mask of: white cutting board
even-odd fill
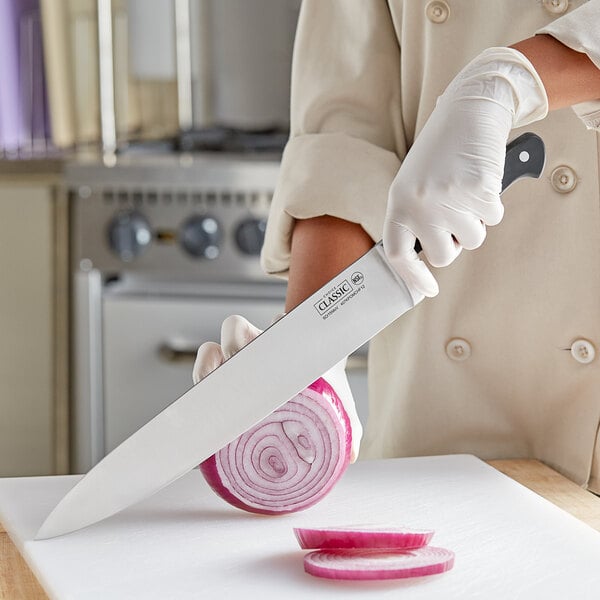
[[[58,600],[183,599],[276,599],[377,598],[445,600],[596,599],[600,598],[600,534],[473,456],[455,456],[364,461],[351,466],[337,486],[320,504],[300,514],[268,518],[245,513],[227,505],[208,488],[197,469],[151,498],[85,530],[52,540],[31,541],[43,519],[80,476],[0,479],[0,519],[50,597]],[[445,574],[402,581],[372,582],[338,582],[315,578],[303,573],[302,556],[291,527],[351,524],[384,523],[436,529],[432,544],[452,549],[456,554],[455,568]]]

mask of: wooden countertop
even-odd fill
[[[533,460],[520,459],[518,460],[500,460],[490,461],[491,465],[507,475],[599,531],[600,531],[600,498],[586,491],[540,462]],[[40,586],[24,560],[14,546],[0,523],[0,599],[13,600],[48,600],[47,596]]]
[[[521,459],[519,460],[502,460],[488,461],[492,466],[574,516],[600,532],[600,498],[575,484],[539,461]]]

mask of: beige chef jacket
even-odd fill
[[[425,300],[371,341],[369,361],[369,415],[360,458],[469,453],[485,458],[533,457],[544,461],[578,483],[600,493],[600,208],[599,179],[600,101],[550,113],[546,119],[525,129],[537,132],[546,141],[547,165],[540,181],[522,180],[502,195],[506,210],[502,224],[489,229],[485,244],[476,251],[462,253],[450,267],[433,270],[441,288],[438,297]],[[579,52],[586,52],[600,69],[600,0],[304,0],[297,34],[292,77],[291,136],[283,157],[280,178],[272,206],[262,258],[264,270],[285,276],[289,265],[293,220],[328,214],[361,224],[374,241],[381,239],[388,189],[402,161],[431,112],[437,98],[460,69],[486,47],[509,45],[543,30]]]

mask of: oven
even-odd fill
[[[219,341],[221,321],[230,314],[239,313],[263,329],[284,307],[285,282],[263,274],[258,261],[266,220],[280,164],[275,157],[204,155],[124,156],[112,168],[96,162],[78,162],[68,166],[66,176],[71,214],[72,300],[72,469],[83,473],[191,386],[191,371],[197,347],[206,340]],[[349,360],[349,377],[363,423],[367,416],[366,352],[364,348]]]

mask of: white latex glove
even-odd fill
[[[201,345],[198,350],[192,373],[193,383],[197,383],[261,333],[261,330],[239,315],[233,315],[228,317],[223,321],[221,329],[221,345],[214,342],[207,342]],[[337,393],[348,415],[352,430],[351,463],[357,459],[362,435],[362,426],[357,413],[355,403],[345,371],[346,358],[322,375],[322,376]]]
[[[414,251],[415,240],[419,239],[427,259],[433,267],[448,266],[463,249],[475,249],[483,243],[486,235],[486,226],[499,224],[504,214],[500,196],[505,158],[505,149],[511,129],[541,119],[547,114],[548,104],[545,89],[533,66],[523,54],[510,48],[491,48],[479,55],[458,74],[439,98],[435,108],[407,155],[390,188],[383,235],[385,253],[393,267],[407,284],[416,302],[438,293],[438,285],[430,270]]]

